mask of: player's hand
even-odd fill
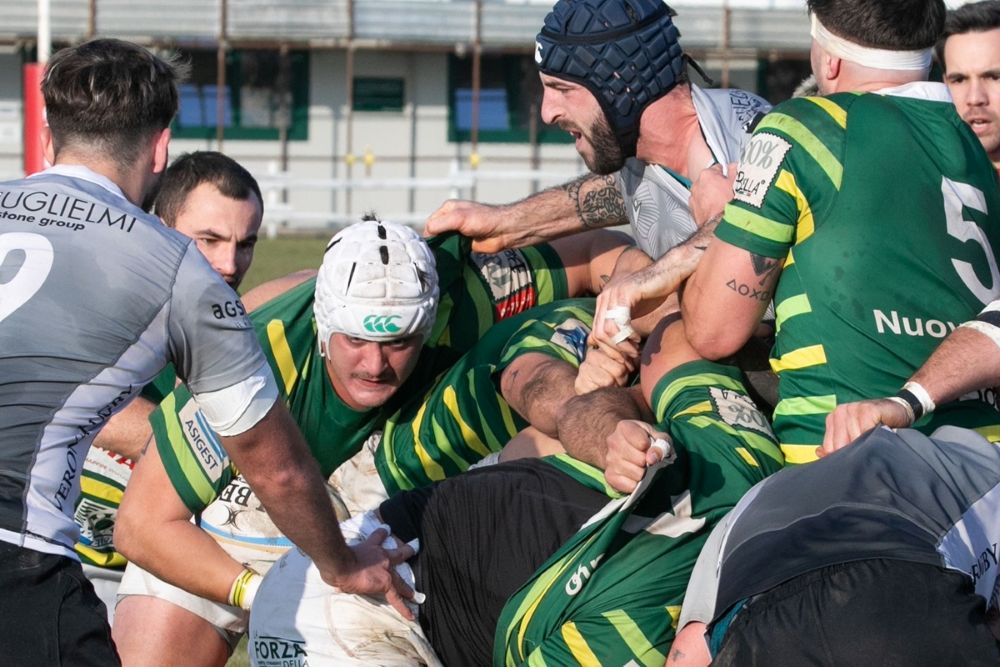
[[[423,236],[433,236],[450,231],[456,231],[462,235],[473,239],[473,251],[492,254],[514,246],[514,241],[503,232],[503,215],[500,207],[464,200],[448,200],[427,219],[423,232]]]
[[[630,493],[634,490],[645,473],[647,467],[660,461],[663,456],[673,454],[669,449],[665,452],[661,449],[651,445],[656,440],[661,440],[667,443],[671,442],[668,435],[655,429],[649,424],[636,420],[621,420],[607,439],[607,451],[605,459],[605,477],[609,485],[621,492]]]
[[[576,394],[581,395],[601,388],[615,386],[621,387],[625,386],[630,376],[636,370],[638,354],[638,348],[633,341],[626,341],[627,345],[625,350],[611,349],[604,347],[588,347],[586,356],[579,368],[574,385]]]
[[[894,401],[886,399],[875,399],[844,404],[839,406],[826,417],[826,430],[822,446],[816,449],[816,454],[821,458],[852,443],[861,435],[880,425],[897,428],[910,426],[909,416],[905,408]]]
[[[703,170],[692,182],[689,204],[693,219],[699,227],[709,220],[723,213],[725,206],[734,196],[733,186],[737,172],[737,167],[736,163],[730,163],[724,175],[722,165],[716,164]]]
[[[381,545],[389,534],[383,527],[372,533],[366,540],[350,547],[355,557],[355,562],[349,566],[343,574],[333,577],[323,574],[324,581],[344,592],[372,596],[384,596],[389,604],[408,620],[414,620],[412,612],[406,607],[405,600],[413,599],[414,591],[405,584],[396,571],[395,566],[411,558],[415,553],[412,547],[403,543],[396,549],[385,549]]]
[[[640,341],[642,335],[648,335],[649,331],[637,331],[631,326],[637,305],[644,301],[640,315],[648,313],[650,304],[655,299],[662,301],[677,289],[678,284],[667,266],[657,261],[633,273],[614,276],[602,289],[597,298],[591,342],[601,342],[613,347],[625,340]]]

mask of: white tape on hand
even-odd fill
[[[660,462],[665,460],[669,462],[673,459],[674,453],[671,444],[667,439],[656,437],[651,434],[649,436],[650,448],[658,452]]]
[[[605,314],[606,318],[615,323],[619,330],[617,334],[612,339],[612,344],[617,345],[629,338],[635,333],[634,329],[630,326],[630,308],[623,306],[616,306],[618,307],[609,308]]]

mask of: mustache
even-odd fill
[[[394,381],[396,375],[390,370],[376,375],[374,375],[362,372],[355,372],[351,373],[351,378],[374,382],[388,383]]]

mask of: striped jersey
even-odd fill
[[[500,375],[513,360],[526,353],[542,353],[578,367],[584,356],[594,312],[594,299],[574,299],[537,307],[495,325],[486,332],[478,343],[440,378],[426,396],[417,396],[387,420],[381,442],[375,453],[376,467],[389,496],[403,489],[417,488],[460,473],[489,454],[498,451],[528,423],[507,404],[500,391]]]
[[[659,427],[670,434],[677,456],[673,464],[653,466],[632,495],[623,498],[605,486],[603,472],[564,455],[545,459],[582,483],[607,493],[613,499],[537,571],[505,605],[495,634],[494,665],[663,665],[672,642],[688,579],[708,533],[750,487],[781,467],[782,456],[767,421],[745,392],[738,369],[705,361],[685,363],[664,376],[656,385],[652,399]]]
[[[428,240],[437,263],[441,300],[435,323],[410,377],[387,404],[374,410],[356,411],[346,405],[334,392],[318,349],[313,310],[315,279],[309,280],[256,309],[250,317],[265,355],[277,378],[281,396],[287,405],[325,477],[358,452],[369,437],[380,437],[383,423],[411,397],[425,394],[440,374],[452,366],[497,321],[542,303],[566,297],[567,281],[557,253],[546,245],[493,255],[470,253],[471,241],[453,233]],[[150,416],[159,454],[175,488],[192,513],[205,508],[233,478],[233,469],[218,441],[184,387],[177,388]]]
[[[894,394],[953,328],[971,318],[1000,294],[1000,278],[994,248],[1000,248],[1000,204],[994,171],[979,141],[955,111],[943,84],[918,83],[876,93],[841,93],[825,97],[796,98],[782,104],[762,120],[742,156],[732,200],[717,231],[718,238],[758,255],[785,261],[774,295],[777,333],[770,364],[779,377],[779,401],[774,412],[774,427],[789,463],[812,461],[823,436],[826,415],[841,403]],[[932,429],[944,422],[980,429],[989,437],[1000,438],[1000,415],[976,396],[945,406],[917,423],[917,428]]]

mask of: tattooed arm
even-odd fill
[[[735,353],[750,338],[771,300],[783,264],[781,260],[754,254],[718,239],[709,246],[685,288],[681,303],[688,340],[698,353],[709,359],[719,359]]]
[[[542,191],[512,204],[502,205],[489,205],[460,200],[448,200],[427,219],[424,231],[425,235],[433,235],[453,230],[475,239],[474,250],[482,252],[497,252],[506,248],[521,247],[549,240],[587,229],[627,224],[624,202],[615,175],[598,175],[588,174],[568,183]]]

